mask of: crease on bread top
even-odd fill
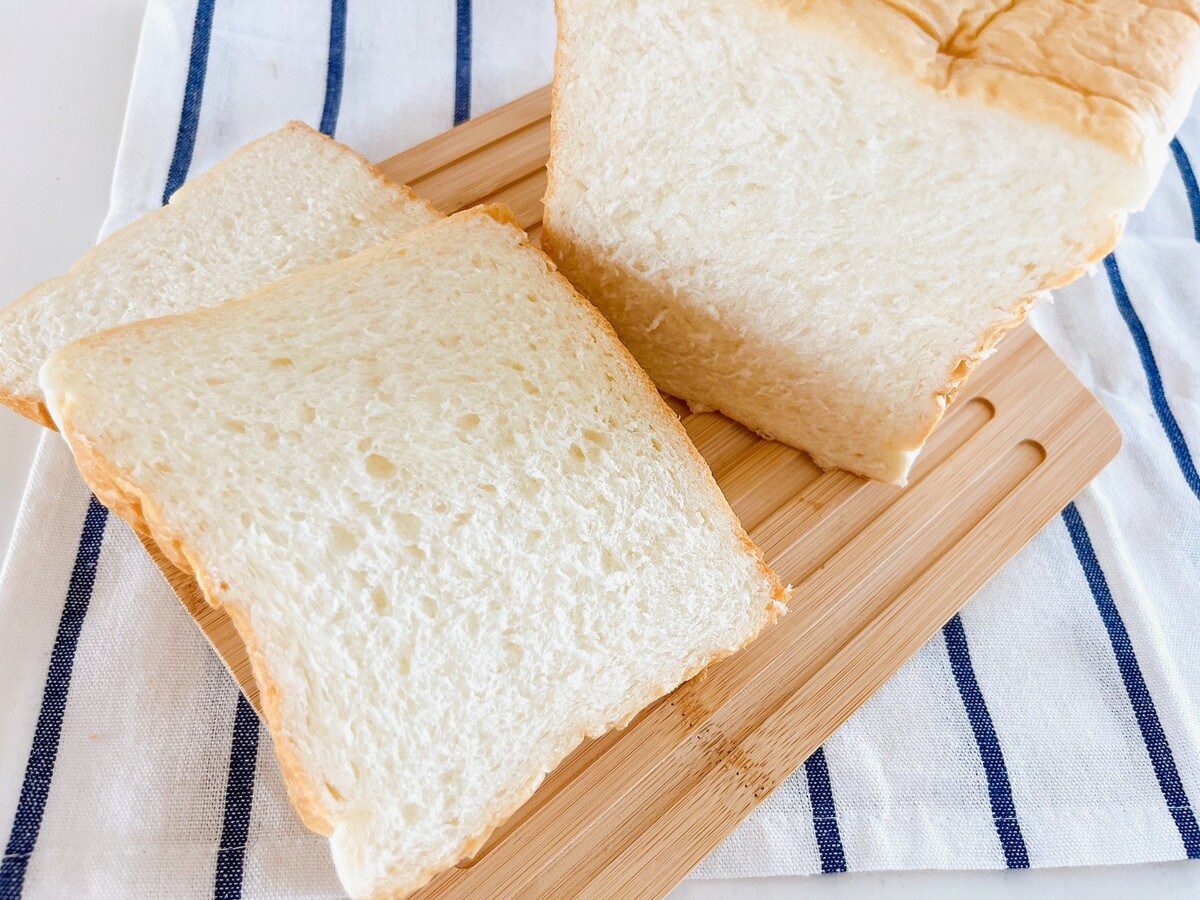
[[[129,325],[73,343],[53,353],[40,372],[49,408],[98,498],[162,547],[172,564],[194,575],[209,602],[225,608],[245,642],[290,797],[308,827],[330,836],[338,873],[353,897],[404,896],[482,846],[490,831],[523,803],[548,771],[584,738],[624,724],[644,706],[744,643],[782,612],[788,596],[736,520],[681,424],[599,315],[511,222],[511,213],[497,207],[464,212],[338,263],[306,270],[225,305]]]
[[[1159,3],[1148,0],[899,0],[752,0],[780,5],[792,16],[854,42],[897,72],[953,97],[991,106],[1078,134],[1120,153],[1153,173],[1161,167],[1167,144],[1183,120],[1200,76],[1200,3],[1194,0]]]
[[[37,384],[37,370],[50,352],[69,341],[133,321],[167,315],[224,302],[300,268],[332,262],[439,218],[439,212],[404,186],[389,182],[360,155],[300,122],[293,122],[247,145],[216,166],[186,182],[164,206],[145,215],[98,243],[65,273],[34,288],[0,311],[0,403],[45,426],[53,428]]]

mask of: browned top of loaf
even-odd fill
[[[1200,77],[1200,0],[756,0],[781,7],[798,21],[853,41],[896,70],[949,95],[969,99],[1076,132],[1122,154],[1138,166],[1157,167],[1167,142],[1184,118]]]

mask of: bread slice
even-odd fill
[[[209,601],[225,607],[246,643],[292,801],[308,826],[330,836],[337,870],[353,897],[402,896],[473,851],[581,739],[625,722],[645,705],[743,644],[780,611],[786,595],[742,530],[680,424],[606,324],[516,228],[475,209],[339,263],[297,274],[224,306],[120,328],[58,349],[40,372],[48,406],[95,494],[197,579]]]
[[[1200,30],[1194,10],[1131,0],[895,3],[888,0],[654,0],[558,0],[560,40],[556,65],[552,158],[543,243],[562,270],[610,319],[622,340],[662,389],[702,407],[718,409],[759,432],[807,450],[818,463],[902,483],[921,445],[972,368],[1045,291],[1074,279],[1114,247],[1127,213],[1146,203],[1200,74]]]
[[[39,367],[52,351],[72,340],[129,322],[183,312],[236,298],[289,272],[338,260],[439,218],[439,213],[404,187],[387,182],[360,155],[296,121],[252,143],[176,191],[168,205],[149,214],[101,242],[65,274],[37,287],[0,312],[0,402],[41,424],[52,427],[37,380]]]

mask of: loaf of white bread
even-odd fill
[[[603,319],[498,210],[456,214],[344,261],[299,273],[223,306],[121,327],[59,348],[40,370],[46,404],[95,495],[196,578],[208,600],[228,611],[247,647],[290,796],[307,825],[330,836],[338,874],[354,897],[401,897],[475,850],[582,738],[602,733],[745,642],[781,611],[787,594],[751,544],[676,418]]]
[[[544,244],[561,269],[607,315],[622,340],[662,389],[700,407],[718,409],[759,432],[809,451],[817,463],[901,483],[923,443],[971,369],[1045,291],[1073,280],[1113,248],[1129,212],[1143,207],[1162,169],[1170,136],[1182,120],[1200,74],[1200,9],[1194,0],[1160,5],[1139,0],[919,0],[558,0],[559,36]]]
[[[39,366],[53,350],[75,339],[125,323],[188,311],[233,299],[289,273],[340,259],[440,218],[440,213],[405,187],[386,181],[361,156],[297,121],[250,144],[177,190],[168,205],[147,215],[98,244],[64,275],[38,286],[0,312],[0,402],[39,423],[52,427],[37,380]]]

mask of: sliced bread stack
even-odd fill
[[[1195,4],[1155,4],[1127,0],[897,3],[881,0],[558,0],[560,37],[555,74],[553,142],[544,242],[564,273],[599,307],[660,388],[697,406],[718,409],[761,433],[808,450],[818,463],[901,483],[922,444],[970,370],[1046,291],[1075,279],[1113,247],[1128,213],[1146,203],[1200,76],[1200,27]]]
[[[293,123],[244,147],[227,160],[185,184],[164,207],[149,214],[103,241],[63,276],[42,284],[0,312],[0,402],[41,424],[52,427],[37,380],[39,366],[53,350],[77,338],[130,322],[183,312],[233,299],[291,272],[341,259],[440,218],[440,213],[405,187],[386,181],[362,157],[303,124]]]
[[[207,598],[227,611],[245,640],[292,801],[310,827],[330,836],[338,872],[353,897],[403,896],[474,850],[580,740],[625,722],[646,704],[741,645],[781,611],[786,594],[751,545],[678,421],[604,321],[498,211],[476,210],[450,217],[336,264],[305,270],[225,305],[122,327],[57,349],[40,371],[46,405],[96,494],[199,582]]]
[[[678,421],[601,317],[525,239],[502,208],[444,218],[405,188],[387,183],[355,154],[299,124],[255,142],[178,192],[170,204],[103,242],[63,277],[38,287],[0,314],[0,401],[64,434],[91,489],[229,613],[245,643],[291,798],[307,825],[330,836],[338,872],[354,897],[401,897],[477,848],[579,741],[620,723],[713,661],[739,648],[783,609],[786,593],[742,530]]]

